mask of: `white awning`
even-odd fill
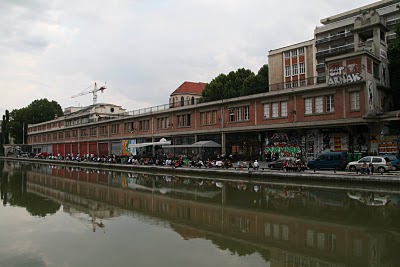
[[[170,145],[171,143],[171,141],[168,141],[164,139],[165,140],[161,140],[157,142],[150,142],[134,144],[130,144],[129,143],[128,148],[132,149],[133,148],[140,148],[148,146],[153,146],[160,145],[158,146],[166,145]]]
[[[193,144],[183,145],[166,145],[162,148],[220,148],[221,146],[221,145],[213,141],[209,140],[210,141],[200,141]]]

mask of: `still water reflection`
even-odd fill
[[[0,266],[400,266],[400,223],[400,188],[381,188],[341,184],[325,186],[311,185],[294,185],[266,182],[237,182],[209,179],[85,169],[78,167],[54,166],[5,161],[0,161],[0,180],[2,205],[0,209]]]

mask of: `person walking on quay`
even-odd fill
[[[369,169],[369,173],[372,175],[374,172],[374,167],[372,163],[369,163],[368,167]]]
[[[258,170],[259,168],[259,163],[256,159],[253,164],[253,168],[254,170]]]

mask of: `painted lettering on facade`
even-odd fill
[[[360,73],[352,73],[354,74],[343,75],[339,76],[329,77],[328,81],[328,85],[330,86],[334,85],[338,85],[347,83],[351,83],[356,82],[362,80]]]
[[[301,148],[297,145],[289,145],[285,144],[287,145],[277,145],[269,146],[265,147],[264,152],[266,154],[270,153],[273,154],[279,154],[280,157],[284,157],[284,156],[288,157],[291,156],[293,157],[301,153]]]
[[[343,84],[356,82],[362,80],[361,71],[361,58],[352,58],[354,59],[349,59],[344,62],[342,61],[329,64],[328,68],[328,72],[329,76],[327,82],[328,86],[339,85]]]

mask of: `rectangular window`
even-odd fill
[[[321,96],[319,97],[315,97],[315,113],[323,113],[323,97]]]
[[[66,137],[67,139],[71,137],[71,132],[69,131],[66,132]]]
[[[292,87],[290,82],[285,84],[285,89],[288,89]]]
[[[100,135],[102,135],[103,136],[108,134],[108,127],[106,126],[100,126]]]
[[[119,124],[112,124],[111,127],[111,134],[118,134],[119,132]]]
[[[243,112],[242,107],[237,107],[236,110],[236,121],[242,121],[243,119],[242,112],[242,110]]]
[[[143,120],[139,121],[139,130],[142,131],[149,131],[150,120]]]
[[[134,128],[134,122],[132,121],[133,122],[128,122],[124,123],[124,133],[132,133]]]
[[[290,77],[291,75],[291,70],[290,66],[285,66],[285,77]]]
[[[63,132],[59,132],[58,137],[59,135],[59,140],[63,140],[64,138],[64,133]]]
[[[305,63],[301,62],[303,63],[299,63],[299,70],[300,74],[305,74]]]
[[[243,107],[244,119],[245,121],[249,121],[250,117],[249,106],[245,106]]]
[[[360,97],[359,92],[353,92],[351,93],[350,94],[350,110],[353,111],[360,110]]]
[[[87,130],[85,129],[81,129],[80,132],[80,137],[86,137],[87,135]]]
[[[265,237],[270,237],[271,235],[271,227],[270,223],[265,223],[264,226]]]
[[[375,62],[373,62],[373,73],[374,77],[379,79],[380,75],[379,77],[379,64]]]
[[[96,127],[92,127],[91,129],[90,127],[90,136],[94,137],[95,136],[97,135],[97,128]]]
[[[287,117],[287,101],[283,101],[282,103],[281,101],[281,117]]]
[[[312,230],[307,230],[306,235],[306,245],[309,247],[314,247],[314,231]]]
[[[297,64],[293,64],[292,67],[292,75],[298,75],[298,65]]]
[[[279,224],[274,224],[272,225],[273,239],[278,240],[280,239],[280,229]]]
[[[270,105],[271,104],[267,103],[265,104],[264,105],[264,119],[269,119],[270,117]]]
[[[306,98],[304,99],[305,109],[305,114],[312,114],[313,107],[312,104],[312,98],[310,97],[311,98]]]
[[[278,102],[274,102],[273,104],[272,102],[272,116],[273,118],[277,118],[279,115]]]
[[[284,54],[285,58],[290,58],[290,51],[285,51]]]
[[[178,127],[190,127],[191,125],[191,114],[186,114],[182,115],[178,115],[177,118],[178,123]]]
[[[289,227],[286,225],[282,225],[282,240],[284,241],[288,241],[289,239]]]
[[[353,243],[353,256],[356,256],[361,257],[363,254],[363,243],[361,239],[354,239],[352,243]]]
[[[56,141],[58,136],[57,133],[53,133],[53,141]]]
[[[200,125],[209,125],[216,124],[217,111],[215,110],[211,111],[201,112],[200,115]]]
[[[298,49],[299,55],[303,55],[305,50],[304,47],[302,47]]]
[[[168,129],[169,127],[169,117],[165,117],[161,118],[157,118],[157,129]]]
[[[334,112],[334,95],[327,95],[326,98],[326,112]]]
[[[235,120],[235,109],[233,108],[229,108],[229,120],[230,122],[234,122]]]
[[[295,49],[291,51],[292,58],[293,57],[297,57],[297,49]]]
[[[232,108],[234,107],[229,108],[229,121],[232,122],[248,121],[250,119],[249,116],[249,106],[241,106],[243,107],[238,107]]]
[[[317,248],[321,250],[325,250],[325,233],[317,233]]]
[[[293,88],[297,88],[298,86],[298,81],[294,81],[293,83],[292,81],[292,86]]]

